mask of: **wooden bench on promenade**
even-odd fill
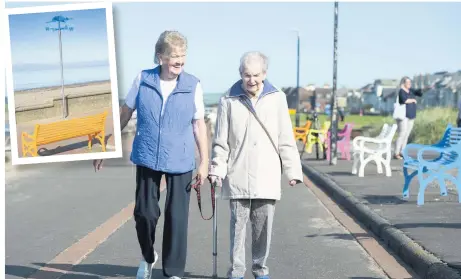
[[[35,124],[34,134],[30,135],[24,131],[22,134],[22,153],[25,158],[28,154],[35,157],[38,156],[38,148],[39,146],[61,141],[84,136],[88,136],[88,147],[91,151],[93,139],[98,139],[101,144],[103,153],[106,151],[105,142],[105,123],[108,112],[106,111],[102,113],[94,115],[55,122],[47,124]]]
[[[417,175],[419,182],[419,189],[417,201],[417,205],[423,205],[425,191],[429,183],[437,179],[440,189],[441,196],[447,196],[447,189],[445,184],[445,180],[451,181],[457,188],[460,204],[461,202],[461,177],[460,173],[461,169],[461,128],[456,128],[449,124],[446,129],[442,138],[439,142],[433,145],[412,144],[408,144],[402,152],[404,160],[403,169],[404,177],[403,198],[409,198],[409,186],[412,179]],[[437,154],[434,158],[424,158],[423,155],[428,152],[433,152]],[[412,157],[408,154],[410,149],[417,151],[416,157]],[[454,175],[448,172],[452,170],[457,171]],[[408,171],[413,170],[410,174]]]

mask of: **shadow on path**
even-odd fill
[[[56,278],[59,276],[64,279],[77,278],[95,278],[93,279],[102,278],[111,278],[124,277],[135,278],[138,267],[132,266],[111,265],[105,264],[82,264],[74,266],[67,264],[51,264],[46,266],[50,268],[55,269],[55,271],[47,271],[41,274],[39,278],[33,274],[46,264],[42,263],[32,263],[38,267],[37,268],[27,267],[28,266],[5,265],[5,274],[22,278],[32,278],[36,279],[51,278]],[[189,279],[202,278],[212,278],[211,275],[196,275],[185,272],[184,279],[191,278]],[[164,278],[163,273],[161,269],[154,269],[153,271],[152,278]],[[226,277],[218,277],[218,279],[226,279]],[[63,275],[64,272],[68,272],[67,274]]]
[[[39,156],[48,156],[55,155],[60,153],[67,152],[78,149],[87,148],[88,146],[88,140],[84,140],[79,142],[63,146],[59,146],[53,149],[41,148],[38,151]],[[97,145],[101,145],[100,144],[99,140],[95,139],[93,139],[92,144],[93,146]],[[105,143],[107,147],[107,145],[108,139],[113,135],[111,134],[110,134],[105,137]]]
[[[408,203],[408,201],[401,198],[399,198],[393,195],[366,195],[362,197],[368,204],[378,205],[381,204],[385,204],[398,205]]]
[[[461,223],[404,223],[402,224],[395,224],[394,226],[400,229],[417,228],[425,227],[426,228],[442,228],[457,229],[461,229]]]

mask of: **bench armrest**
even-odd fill
[[[459,158],[459,152],[452,147],[446,147],[428,146],[424,146],[419,150],[417,155],[417,159],[420,164],[424,166],[435,166],[439,165],[437,161],[429,161],[423,158],[423,154],[428,151],[434,151],[440,153],[446,153],[455,152],[458,156]]]
[[[405,148],[402,151],[402,155],[404,159],[404,161],[408,161],[413,159],[414,158],[409,155],[408,154],[409,150],[414,149],[420,150],[420,149],[428,146],[429,145],[420,144],[410,143],[412,144],[407,144]]]
[[[31,141],[35,141],[35,138],[27,133],[26,132],[22,132],[22,139],[25,140],[26,140],[26,139]]]
[[[413,159],[418,159],[412,157],[408,154],[409,150],[420,150],[423,148],[430,147],[441,148],[445,148],[438,143],[433,145],[429,145],[412,143],[413,144],[408,144],[402,151],[402,155],[404,159],[404,161],[412,160]]]
[[[353,142],[358,142],[358,141],[362,142],[377,143],[377,144],[386,143],[386,139],[380,139],[368,137],[360,136],[358,136],[354,138]]]
[[[310,129],[309,132],[310,133],[326,134],[325,133],[325,131],[321,130],[314,129]]]
[[[293,128],[293,132],[298,133],[307,133],[308,129],[304,128]]]
[[[389,143],[384,139],[379,139],[366,137],[362,136],[357,136],[359,137],[355,137],[353,141],[353,147],[354,149],[365,150],[363,149],[372,150],[368,148],[365,148],[365,143],[373,143],[381,145],[385,145],[384,147],[380,147],[375,150],[379,150],[388,148],[387,144],[388,145]]]
[[[343,136],[347,133],[345,132],[343,133],[338,133],[338,137],[345,137]]]

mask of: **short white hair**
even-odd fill
[[[154,63],[159,64],[159,56],[168,56],[173,50],[173,48],[177,47],[182,49],[187,50],[187,41],[186,37],[179,32],[174,30],[167,30],[162,33],[159,37],[157,42],[155,46]]]
[[[258,51],[251,51],[244,53],[240,60],[240,65],[239,70],[241,74],[244,72],[248,65],[249,65],[256,62],[261,64],[262,70],[263,72],[267,72],[268,66],[268,57],[262,53]]]

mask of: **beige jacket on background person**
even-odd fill
[[[281,169],[279,157],[267,135],[254,116],[242,102],[240,98],[247,98],[241,86],[242,80],[234,84],[231,88],[220,100],[216,122],[214,139],[212,145],[212,154],[210,170],[210,175],[215,175],[223,179],[221,198],[226,199],[270,199],[281,200]],[[263,90],[254,106],[256,113],[270,134],[281,156],[284,175],[290,180],[294,179],[303,181],[303,176],[299,154],[293,134],[291,118],[290,117],[285,93],[279,90],[265,80]]]

